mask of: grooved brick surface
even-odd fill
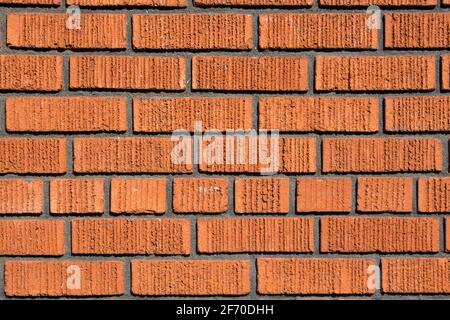
[[[418,211],[426,213],[450,213],[450,178],[448,177],[446,178],[420,178],[418,181]]]
[[[19,215],[30,214],[39,214],[43,213],[44,201],[44,186],[42,180],[34,180],[30,181],[19,179],[11,179],[7,180],[0,180],[0,214],[15,214]]]
[[[67,5],[77,5],[83,7],[123,7],[127,6],[134,7],[147,7],[151,8],[156,7],[156,8],[161,7],[165,8],[172,7],[187,7],[187,0],[67,0]]]
[[[9,4],[12,5],[16,5],[20,6],[24,5],[37,6],[56,6],[61,4],[61,0],[0,0],[0,3],[5,5]]]
[[[441,84],[442,90],[446,91],[450,91],[450,55],[443,55],[441,58]]]
[[[446,238],[445,250],[446,252],[450,252],[450,219],[448,218],[446,219],[445,220],[445,240]]]
[[[367,7],[371,5],[383,6],[390,7],[402,7],[400,6],[409,7],[413,7],[432,6],[436,5],[438,0],[318,0],[321,5],[328,6],[343,6],[343,7],[347,6],[351,7],[352,6],[362,6]]]
[[[248,7],[255,6],[310,6],[313,4],[313,0],[193,0],[194,3],[198,5],[213,6],[250,6]]]

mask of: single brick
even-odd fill
[[[374,28],[370,29],[366,23],[370,16],[366,14],[265,14],[259,16],[259,44],[262,49],[369,49],[377,49],[378,45],[378,30]]]
[[[187,7],[187,0],[67,0],[67,5],[77,5],[83,7]]]
[[[131,265],[132,281],[132,294],[140,296],[208,296],[212,295],[219,296],[238,296],[250,294],[250,262],[243,260],[186,260],[182,261],[168,260],[157,260],[155,261],[132,261]]]
[[[450,132],[450,96],[417,96],[415,97],[402,97],[386,98],[385,103],[385,130],[392,132]]]
[[[69,14],[19,13],[7,14],[7,45],[14,48],[33,48],[56,49],[126,49],[126,15],[122,14],[81,14],[79,17],[79,26],[77,21],[72,21],[73,17]]]
[[[185,59],[176,57],[134,56],[70,56],[70,88],[92,90],[101,89],[146,90],[185,90]]]
[[[387,7],[398,7],[402,6],[409,7],[418,7],[425,6],[429,7],[437,5],[437,0],[319,0],[320,5],[327,6],[359,6],[368,7],[372,5]]]
[[[304,258],[299,259],[293,258],[261,258],[257,260],[257,290],[259,294],[268,295],[364,295],[375,293],[375,288],[368,287],[368,280],[370,268],[375,265],[375,260],[367,259],[326,259]]]
[[[18,174],[61,174],[66,172],[67,165],[66,162],[66,139],[44,138],[0,138],[0,174],[5,174],[9,173]]]
[[[316,57],[315,70],[315,90],[322,91],[358,92],[377,91],[430,91],[434,90],[436,86],[435,71],[435,58],[431,56],[322,56]]]
[[[0,180],[0,215],[5,214],[39,214],[43,213],[44,189],[42,180],[23,180],[15,179],[13,180]]]
[[[320,252],[325,253],[423,253],[439,252],[440,248],[439,233],[439,220],[430,218],[403,218],[381,217],[377,218],[361,217],[331,217],[321,219],[321,231]]]
[[[382,280],[382,292],[388,294],[446,294],[450,293],[450,259],[446,258],[416,258],[396,259],[386,258],[381,260]]]
[[[106,296],[121,295],[125,293],[124,284],[124,266],[122,262],[114,261],[67,261],[7,261],[5,264],[5,294],[9,297],[67,297],[71,296],[75,297],[88,296]]]
[[[442,145],[440,141],[436,139],[391,138],[328,138],[323,140],[323,172],[327,173],[332,172],[344,173],[363,172],[373,173],[390,172],[438,172],[442,170]]]
[[[289,213],[289,179],[285,178],[276,179],[264,178],[248,178],[246,179],[239,179],[235,180],[235,211],[237,214],[250,213],[260,214],[265,213]]]
[[[389,49],[445,49],[450,47],[450,14],[446,13],[427,13],[411,14],[413,13],[399,14],[387,14],[384,16],[385,22],[385,31],[384,35],[385,43],[385,47]]]
[[[441,89],[446,91],[450,91],[450,55],[443,55],[441,58]]]
[[[278,136],[269,134],[265,136],[260,135],[246,136],[242,135],[235,137],[214,137],[214,139],[203,139],[203,147],[200,160],[200,171],[205,172],[240,173],[250,172],[251,173],[273,173],[277,172],[290,173],[312,173],[316,172],[316,138],[293,138],[287,137],[281,138]]]
[[[305,218],[250,218],[202,219],[197,220],[198,253],[290,253],[313,252],[314,248],[314,242],[313,219]]]
[[[276,6],[274,7],[281,6],[312,6],[314,0],[193,0],[195,5],[204,6],[244,6],[248,7],[255,6]]]
[[[306,57],[261,57],[253,56],[249,57],[227,56],[195,56],[192,60],[192,89],[197,90],[241,91],[266,91],[270,92],[291,91],[306,92],[308,89],[308,62]]]
[[[217,130],[221,131],[232,130],[248,130],[252,129],[252,125],[253,107],[251,98],[235,98],[184,97],[180,98],[135,98],[133,102],[133,120],[135,132],[146,132],[155,133],[166,132],[171,133],[176,130],[197,131]],[[196,123],[200,124],[201,128],[195,128]]]
[[[50,181],[50,212],[57,214],[102,214],[104,211],[104,183],[102,179],[59,179]]]
[[[125,98],[104,97],[15,97],[6,99],[6,129],[10,132],[123,132],[127,130],[126,117],[126,102]]]
[[[116,214],[163,214],[166,210],[166,178],[160,179],[113,179],[111,182],[111,213]]]
[[[18,5],[19,6],[27,5],[32,6],[57,6],[61,4],[61,0],[0,0],[0,4]]]
[[[135,49],[170,50],[230,50],[242,50],[251,49],[253,45],[252,25],[253,20],[251,15],[237,14],[154,14],[150,15],[133,15],[133,45]]]
[[[225,213],[228,208],[228,179],[210,178],[175,178],[173,184],[173,211],[177,213]]]
[[[76,173],[176,173],[185,173],[192,172],[192,143],[191,139],[184,139],[181,143],[177,140],[169,138],[76,138],[74,141],[74,169]]]
[[[77,219],[72,221],[72,254],[119,255],[189,255],[190,253],[190,221],[182,219],[144,219],[134,220],[114,218],[110,219]]]
[[[450,177],[444,178],[420,178],[418,181],[418,211],[426,213],[450,213]]]
[[[297,179],[297,213],[319,213],[324,212],[347,213],[352,211],[352,183],[351,179]]]
[[[65,237],[64,233],[65,221],[45,220],[0,220],[0,255],[5,256],[60,256],[64,254],[65,250]]]
[[[25,91],[42,91],[54,92],[62,90],[62,57],[48,55],[44,56],[32,55],[16,55],[0,55],[0,73],[2,76],[0,79],[0,90]]]
[[[357,210],[360,212],[411,212],[412,210],[413,194],[413,182],[412,178],[367,178],[362,177],[358,178],[357,191]]]
[[[446,218],[445,220],[445,224],[446,232],[445,230],[446,247],[445,251],[448,252],[450,252],[450,218]]]
[[[378,119],[379,115],[378,106],[378,99],[372,98],[322,98],[300,97],[291,98],[283,97],[259,98],[259,128],[268,130],[275,129],[284,132],[378,132]]]

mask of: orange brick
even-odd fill
[[[172,91],[185,89],[185,62],[184,58],[172,57],[136,56],[70,56],[70,89],[112,89],[135,90],[170,90]]]
[[[274,7],[281,6],[310,6],[313,4],[313,0],[193,0],[195,5],[204,6],[249,6],[247,7],[254,6],[276,6]]]
[[[173,211],[177,213],[225,213],[228,208],[228,179],[192,178],[175,178],[173,184]]]
[[[57,6],[61,4],[61,0],[0,0],[1,5],[2,4],[8,4],[21,6],[25,5],[36,6]]]
[[[250,262],[242,260],[187,260],[183,261],[165,260],[157,260],[155,261],[132,261],[131,267],[132,271],[132,293],[141,296],[207,296],[211,295],[230,296],[238,296],[250,294]]]
[[[416,7],[425,6],[429,7],[437,5],[437,0],[320,0],[320,5],[327,6],[362,6],[367,7],[371,5],[376,5],[386,7],[397,7],[401,6],[410,7]]]
[[[409,258],[405,259],[382,259],[381,263],[382,271],[382,287],[383,293],[392,294],[418,294],[422,293],[427,294],[446,294],[450,293],[450,259],[446,258]]]
[[[391,172],[438,172],[442,170],[442,145],[440,141],[436,139],[377,138],[342,138],[338,139],[328,138],[323,140],[323,172],[337,172],[341,173],[364,172],[372,173]]]
[[[450,14],[446,13],[412,14],[396,14],[387,14],[384,16],[385,22],[385,47],[389,49],[403,49],[407,48],[424,49],[445,49],[450,47]]]
[[[160,179],[113,179],[111,182],[111,213],[118,214],[163,214],[166,210],[166,178]]]
[[[435,71],[435,58],[431,56],[327,56],[320,56],[316,58],[315,81],[315,90],[322,91],[358,92],[377,91],[430,91],[434,90],[436,86]]]
[[[426,213],[450,213],[450,177],[444,178],[420,178],[418,181],[418,211]]]
[[[176,219],[143,219],[135,220],[112,218],[114,219],[77,219],[72,221],[72,254],[120,255],[128,255],[132,254],[139,255],[190,255],[190,224],[189,220]]]
[[[67,0],[67,5],[77,5],[83,7],[144,7],[187,7],[187,0]]]
[[[351,212],[352,208],[352,183],[351,179],[297,179],[297,212],[299,213],[303,212],[308,213],[317,212],[315,213],[328,212]]]
[[[437,132],[450,131],[450,97],[446,96],[419,96],[415,97],[404,97],[386,98],[385,109],[385,130],[392,132]]]
[[[450,218],[446,218],[445,220],[445,224],[446,232],[445,230],[446,247],[445,251],[448,252],[450,252]]]
[[[250,218],[202,219],[197,220],[198,253],[289,253],[313,252],[314,248],[313,219],[299,218]]]
[[[252,48],[253,44],[252,26],[253,20],[251,15],[235,14],[154,14],[150,15],[133,15],[133,45],[135,49],[172,50],[205,50],[203,49],[216,50],[239,49],[243,50]]]
[[[197,90],[242,91],[267,91],[271,92],[292,91],[306,92],[308,89],[308,60],[304,57],[260,57],[254,56],[250,57],[226,56],[195,56],[192,60],[192,89]]]
[[[59,256],[63,255],[65,250],[64,229],[65,222],[60,220],[59,221],[51,220],[0,220],[0,255],[13,256]]]
[[[316,142],[315,138],[291,138],[286,137],[282,138],[276,136],[266,135],[265,139],[262,135],[250,137],[243,135],[233,138],[216,137],[212,142],[204,138],[203,145],[205,151],[201,153],[199,171],[206,172],[241,173],[245,172],[256,173],[278,172],[291,173],[314,173],[316,170]],[[216,151],[217,154],[211,155],[212,151]]]
[[[332,218],[321,218],[321,242],[320,247],[322,253],[404,253],[420,253],[439,252],[439,220],[430,218],[400,218],[382,217],[378,218],[358,217],[332,217]]]
[[[167,132],[172,132],[176,130],[186,130],[192,132],[199,129],[194,127],[196,122],[200,122],[201,126],[200,130],[217,130],[221,131],[232,130],[248,130],[252,129],[252,98],[232,98],[184,97],[182,98],[155,98],[147,99],[135,98],[133,102],[133,120],[135,132],[148,132],[152,133]]]
[[[450,91],[450,55],[445,55],[441,57],[441,89],[446,91]]]
[[[54,92],[62,90],[62,56],[43,56],[19,55],[0,55],[0,72],[2,76],[0,79],[0,90],[25,91],[49,91]]]
[[[126,120],[126,98],[95,97],[83,97],[23,97],[7,98],[6,103],[6,130],[12,132],[103,132],[126,131],[127,127]]]
[[[43,213],[43,205],[44,197],[43,180],[23,180],[15,179],[13,180],[0,180],[0,215],[5,214],[39,214]]]
[[[314,98],[306,97],[296,98],[279,97],[259,98],[259,128],[268,130],[273,129],[279,130],[282,132],[378,132],[378,99],[370,98]]]
[[[237,179],[235,182],[235,212],[239,214],[246,213],[289,213],[289,179],[285,178],[278,179],[262,178],[250,178],[248,179]]]
[[[275,258],[262,258],[257,260],[257,270],[258,276],[257,281],[259,294],[268,295],[351,295],[356,295],[373,294],[375,290],[368,287],[368,271],[370,267],[375,265],[375,261],[367,259],[319,259],[303,258],[299,259]]]
[[[50,212],[57,214],[102,214],[104,211],[104,183],[102,179],[59,179],[50,181]]]
[[[7,14],[7,45],[14,48],[34,48],[57,49],[126,49],[126,15],[122,14],[80,14],[80,27],[70,25],[69,14],[19,13]]]
[[[357,210],[360,212],[411,212],[413,199],[412,193],[413,187],[413,180],[410,178],[358,178],[357,193]]]
[[[124,284],[124,266],[122,262],[106,261],[97,261],[93,262],[81,261],[8,261],[5,264],[5,294],[9,297],[64,297],[71,296],[75,297],[88,296],[106,296],[121,295],[125,293]],[[80,276],[79,282],[73,277]]]
[[[0,174],[12,173],[17,174],[60,174],[66,172],[66,139],[42,138],[0,138]]]
[[[76,138],[74,141],[74,170],[78,173],[168,173],[172,172],[183,173],[192,172],[192,160],[190,156],[187,160],[183,158],[176,158],[177,162],[172,159],[172,151],[177,155],[179,154],[174,151],[174,147],[178,146],[179,142],[170,138]],[[187,154],[191,154],[192,144],[190,138],[188,143],[180,145],[181,150],[185,147]],[[182,160],[186,160],[185,164]]]
[[[442,0],[442,5],[445,6],[449,6],[450,4],[450,0]]]
[[[377,49],[378,45],[378,30],[368,28],[366,22],[370,16],[366,14],[265,14],[259,16],[259,44],[261,48],[266,49]]]

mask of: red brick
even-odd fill
[[[76,138],[74,141],[74,170],[78,173],[176,173],[185,173],[192,172],[192,163],[191,156],[183,165],[181,157],[179,163],[173,162],[172,154],[174,147],[180,142],[166,138]],[[189,138],[188,144],[184,145],[187,149],[187,154],[191,154],[192,143]]]
[[[104,211],[104,183],[102,179],[59,179],[50,181],[50,212],[56,214],[102,214]]]
[[[449,6],[450,4],[450,0],[442,0],[442,5],[445,6]]]
[[[370,16],[366,14],[266,14],[259,17],[259,44],[261,48],[266,49],[366,49],[377,49],[378,45],[378,29],[368,29],[366,22]]]
[[[222,131],[231,130],[248,130],[252,129],[252,98],[232,98],[184,97],[182,98],[135,98],[133,102],[133,120],[135,132],[148,132],[152,133],[167,132],[171,132],[182,129],[193,132],[196,122],[200,122],[202,131],[211,130],[218,130]]]
[[[450,259],[446,258],[423,258],[391,259],[381,259],[382,275],[382,287],[383,293],[392,294],[446,294],[450,293]]]
[[[253,56],[249,57],[231,56],[194,56],[192,62],[192,89],[197,90],[242,91],[266,91],[270,92],[291,91],[306,92],[308,89],[308,60],[304,57],[261,57]]]
[[[313,0],[193,0],[195,5],[204,6],[244,6],[248,7],[255,6],[276,6],[274,7],[281,6],[310,6],[313,4]]]
[[[313,219],[299,218],[249,218],[201,219],[197,220],[198,253],[290,253],[313,252],[314,248]]]
[[[38,6],[57,6],[61,4],[61,0],[0,0],[0,3],[6,5],[11,4],[9,5],[25,6],[23,5]]]
[[[12,173],[17,174],[60,174],[66,172],[66,139],[42,138],[0,138],[0,174]]]
[[[398,7],[402,6],[407,7],[417,7],[426,6],[428,7],[437,5],[437,0],[320,0],[320,5],[327,6],[359,6],[368,7],[371,5],[375,5],[389,7]]]
[[[182,261],[166,260],[157,260],[155,261],[132,261],[132,293],[141,296],[208,296],[212,295],[227,296],[238,296],[250,294],[250,262],[242,260],[186,260]]]
[[[166,210],[166,178],[160,179],[113,179],[111,182],[111,213],[116,214],[163,214]]]
[[[228,208],[228,179],[208,178],[175,178],[173,184],[173,211],[177,213],[225,213]]]
[[[351,179],[297,179],[297,213],[310,213],[333,212],[337,213],[342,212],[351,212],[352,208],[352,183]]]
[[[389,49],[445,49],[450,47],[450,14],[446,13],[432,13],[426,14],[422,13],[416,14],[396,14],[386,14],[384,18],[385,20],[385,47]]]
[[[400,218],[382,217],[378,218],[358,217],[332,217],[332,218],[321,218],[321,243],[320,247],[322,253],[422,253],[439,252],[439,220],[430,218]]]
[[[0,79],[0,90],[23,91],[45,91],[54,92],[62,90],[62,56],[52,56],[48,55],[44,56],[19,55],[0,55],[0,73],[2,76]]]
[[[42,180],[23,180],[15,179],[13,180],[0,180],[0,215],[5,214],[39,214],[43,213],[44,189]]]
[[[441,89],[446,91],[450,91],[450,55],[443,55],[441,58]]]
[[[124,284],[124,266],[122,262],[108,261],[67,261],[7,261],[5,264],[5,294],[9,297],[60,297],[105,296],[121,295],[125,293]],[[80,279],[79,284],[72,280],[79,275]]]
[[[444,178],[420,178],[418,181],[418,211],[426,213],[450,213],[450,177]]]
[[[392,132],[445,132],[450,131],[450,97],[446,96],[418,96],[414,97],[402,97],[386,98],[385,109],[385,130]]]
[[[293,98],[281,97],[259,98],[259,129],[274,129],[284,132],[378,132],[378,99],[370,98],[325,98],[297,97]]]
[[[0,220],[0,255],[7,256],[59,256],[63,255],[65,250],[64,221],[46,220]]]
[[[261,258],[257,260],[257,268],[258,276],[257,281],[259,294],[270,295],[365,295],[374,293],[374,289],[369,288],[368,283],[368,271],[370,267],[375,265],[375,261],[367,259],[321,259],[303,258],[299,259],[277,258]]]
[[[72,221],[72,254],[120,255],[190,255],[190,224],[189,220],[175,219],[143,219],[135,220],[114,218],[112,219],[77,219]]]
[[[320,56],[316,58],[315,79],[315,90],[322,91],[357,92],[380,91],[430,91],[434,90],[436,86],[435,71],[435,58],[432,56]]]
[[[446,227],[445,236],[446,241],[445,250],[446,252],[450,252],[450,218],[446,218],[445,221],[445,229]]]
[[[126,49],[126,15],[122,14],[80,14],[80,29],[69,29],[66,24],[72,22],[67,19],[71,16],[66,14],[22,13],[7,14],[7,45],[14,48],[33,48],[56,49]],[[45,37],[41,36],[45,33]]]
[[[67,0],[67,5],[77,5],[83,7],[187,7],[187,0]]]
[[[270,214],[277,213],[289,213],[289,179],[285,178],[276,179],[266,178],[249,178],[247,179],[239,179],[235,180],[235,212],[238,214],[248,213],[261,214],[266,213]]]
[[[114,132],[116,131],[121,132],[126,131],[127,127],[126,120],[126,98],[96,97],[23,97],[7,98],[6,103],[6,130],[12,132]]]
[[[413,187],[413,180],[410,178],[365,178],[361,177],[358,178],[357,193],[357,210],[360,212],[411,212],[413,199],[412,193]]]
[[[172,50],[226,50],[230,49],[235,50],[242,50],[251,49],[253,45],[252,25],[253,20],[251,15],[235,14],[154,14],[150,15],[133,15],[133,45],[135,49]]]
[[[442,145],[440,141],[436,139],[376,138],[328,138],[323,140],[323,172],[327,173],[332,172],[344,173],[363,172],[373,173],[390,172],[438,172],[442,170]]]
[[[85,89],[89,90],[100,89],[146,90],[170,90],[172,91],[185,89],[185,62],[184,58],[172,57],[136,56],[70,56],[70,89]]]

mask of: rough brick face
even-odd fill
[[[192,260],[180,261],[159,260],[155,261],[132,261],[132,291],[135,295],[158,296],[207,296],[211,295],[226,296],[234,296],[245,295],[250,292],[250,265],[249,261],[239,260]]]
[[[144,7],[164,7],[187,7],[187,0],[68,0],[67,3],[69,5],[74,5],[90,7]]]
[[[247,7],[256,6],[311,6],[314,0],[193,0],[194,3],[198,5],[213,6],[249,6]]]
[[[446,238],[445,250],[446,252],[450,252],[450,219],[448,218],[446,219],[445,220],[445,240]]]
[[[40,6],[55,6],[60,5],[61,1],[62,0],[0,0],[1,5],[2,4],[21,5]]]
[[[410,7],[433,6],[437,4],[437,0],[318,0],[321,5],[328,6],[362,6],[367,7],[371,5],[374,5],[390,7],[402,7],[400,6]]]
[[[39,215],[43,212],[44,200],[44,189],[42,180],[33,180],[31,181],[15,179],[13,180],[0,180],[0,215],[7,214],[15,214],[19,215],[28,214],[35,214]]]
[[[422,178],[418,180],[418,208],[419,212],[428,213],[450,213],[450,178]]]
[[[441,57],[441,86],[442,90],[449,91],[450,89],[450,57],[449,55],[445,55]]]

